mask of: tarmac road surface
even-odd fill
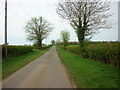
[[[73,88],[73,85],[70,79],[68,74],[67,73],[65,68],[61,62],[61,61],[56,51],[55,46],[53,46],[49,51],[37,59],[27,65],[21,69],[11,75],[2,81],[2,87],[5,88]]]

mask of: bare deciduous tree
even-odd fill
[[[61,31],[60,36],[63,42],[64,46],[64,49],[66,47],[68,42],[70,39],[70,33],[67,31]]]
[[[47,21],[42,17],[37,17],[39,18],[35,17],[37,18],[33,18],[27,22],[27,25],[25,27],[27,35],[27,39],[30,41],[35,41],[35,42],[38,46],[42,47],[42,40],[47,37],[52,30],[53,28],[49,22]]]
[[[55,40],[51,40],[51,44],[54,45],[55,45]]]
[[[99,0],[100,1],[96,0],[93,1],[89,0],[65,0],[63,1],[58,3],[57,8],[56,10],[59,15],[63,18],[69,21],[70,25],[75,29],[76,34],[77,34],[81,49],[83,46],[83,44],[86,36],[92,36],[96,31],[94,30],[97,30],[101,28],[110,28],[110,24],[108,24],[107,20],[109,16],[113,15],[109,13],[110,7],[110,2],[103,2]]]

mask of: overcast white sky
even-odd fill
[[[70,36],[71,40],[69,41],[77,41],[77,39],[76,35],[74,31],[68,23],[68,22],[59,17],[59,16],[56,12],[56,6],[58,2],[58,0],[23,0],[8,0],[8,40],[9,44],[17,45],[30,44],[30,42],[26,40],[26,34],[24,29],[24,25],[25,27],[27,21],[32,17],[35,17],[42,16],[46,19],[51,23],[53,23],[54,30],[51,32],[47,39],[44,40],[43,43],[47,43],[48,44],[52,39],[55,40],[59,39],[60,38],[59,33],[60,35],[61,30],[66,30],[70,32],[71,38]],[[115,26],[109,30],[101,30],[100,29],[99,34],[95,34],[92,39],[94,41],[114,41],[118,40],[118,24],[116,23],[116,24],[112,25]],[[4,0],[0,0],[0,44],[3,44],[4,42],[4,5]],[[118,18],[118,3],[116,2],[112,2],[111,5],[111,12],[114,14],[112,18],[111,16],[111,23],[114,19],[117,22]]]

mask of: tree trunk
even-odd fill
[[[84,43],[84,37],[85,39],[84,33],[84,29],[83,28],[79,28],[78,31],[77,35],[78,33],[78,39],[80,48],[80,52],[82,56],[84,51],[84,49],[83,51]]]
[[[38,41],[38,45],[41,49],[42,47],[42,40],[40,38]]]
[[[66,47],[66,43],[67,42],[63,41],[64,49],[65,51]]]
[[[42,48],[42,40],[40,40],[40,48]]]

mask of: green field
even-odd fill
[[[66,51],[61,48],[57,47],[57,49],[56,49],[63,63],[66,67],[67,68],[69,73],[70,73],[71,77],[74,81],[74,82],[77,86],[79,88],[118,88],[118,69],[116,67],[104,64],[104,63],[98,61],[96,62],[90,59],[86,59],[82,57],[79,55],[72,53],[68,51]],[[120,69],[119,72],[120,74]]]
[[[33,52],[30,52],[23,55],[18,56],[14,57],[16,56],[8,57],[2,60],[2,79],[4,79],[5,78],[19,69],[29,63],[43,54],[49,50],[49,48],[42,50],[33,50]]]

